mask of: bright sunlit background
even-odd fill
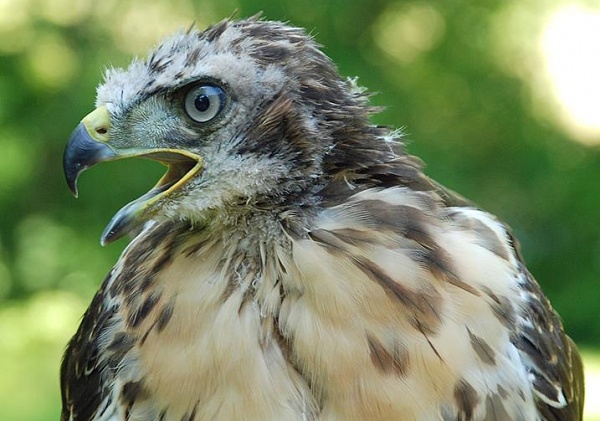
[[[595,9],[581,6],[568,5],[554,11],[545,24],[540,45],[544,60],[544,70],[551,84],[551,94],[553,101],[552,114],[567,131],[577,140],[596,145],[600,140],[600,8]]]
[[[125,66],[133,55],[142,55],[168,33],[195,24],[201,28],[233,14],[241,18],[262,11],[267,19],[285,20],[308,29],[339,66],[343,75],[359,76],[359,82],[375,92],[374,103],[388,106],[375,122],[405,128],[410,151],[427,161],[429,174],[507,221],[520,239],[528,265],[563,318],[566,328],[584,351],[587,379],[586,421],[600,420],[600,223],[600,3],[596,1],[531,0],[449,1],[333,0],[159,0],[0,0],[0,243],[0,420],[46,421],[59,419],[58,367],[63,349],[93,294],[124,245],[124,240],[103,249],[97,243],[103,227],[115,211],[153,185],[161,170],[151,163],[110,164],[82,176],[80,200],[70,197],[61,173],[62,149],[76,123],[93,108],[95,88],[107,66]]]

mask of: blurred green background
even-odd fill
[[[43,421],[59,419],[58,365],[64,348],[89,300],[125,244],[124,239],[102,250],[98,239],[105,224],[120,207],[149,189],[157,180],[163,168],[153,162],[110,163],[84,175],[80,183],[81,199],[72,199],[62,177],[62,149],[76,123],[93,108],[95,88],[107,66],[125,66],[133,55],[142,55],[168,33],[195,23],[202,28],[232,14],[241,18],[263,10],[265,18],[288,21],[308,29],[339,66],[342,75],[359,76],[359,83],[377,93],[372,102],[388,108],[374,119],[379,123],[405,128],[410,151],[426,160],[429,175],[463,194],[509,223],[519,237],[528,265],[564,319],[565,327],[585,351],[588,373],[588,420],[600,419],[600,283],[600,3],[553,0],[417,1],[365,0],[280,0],[276,1],[206,0],[100,0],[0,0],[0,357],[0,420]]]

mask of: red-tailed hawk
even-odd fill
[[[406,153],[398,132],[371,124],[367,94],[352,81],[341,78],[334,65],[303,30],[254,18],[239,21],[224,20],[203,32],[192,30],[167,39],[143,61],[135,60],[126,70],[110,69],[98,90],[97,107],[75,130],[64,153],[67,183],[75,193],[78,174],[98,162],[141,156],[164,163],[169,169],[152,190],[118,211],[102,235],[102,244],[131,233],[133,238],[95,296],[67,350],[62,365],[63,421],[169,420],[324,420],[581,420],[583,400],[583,375],[579,354],[538,285],[523,264],[510,231],[500,221],[425,176],[420,161]]]

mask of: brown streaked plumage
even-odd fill
[[[118,212],[102,235],[103,244],[130,233],[134,237],[96,294],[66,352],[61,369],[62,421],[205,420],[582,420],[583,375],[580,357],[549,303],[525,267],[509,229],[492,216],[423,175],[420,160],[407,154],[398,133],[371,123],[367,94],[351,80],[341,79],[334,65],[302,30],[280,23],[251,18],[239,21],[224,20],[203,32],[191,30],[164,41],[145,61],[134,61],[126,70],[110,70],[98,91],[97,110],[86,117],[71,137],[64,156],[66,180],[75,193],[78,174],[99,162],[140,155],[166,163],[168,171],[153,189]]]

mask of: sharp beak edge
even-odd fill
[[[110,117],[107,109],[103,106],[98,108],[84,118],[72,133],[63,155],[63,167],[66,181],[71,191],[76,197],[78,196],[77,185],[78,176],[86,169],[98,163],[110,160],[116,158],[117,154],[111,147],[106,144],[109,138],[110,121]]]

